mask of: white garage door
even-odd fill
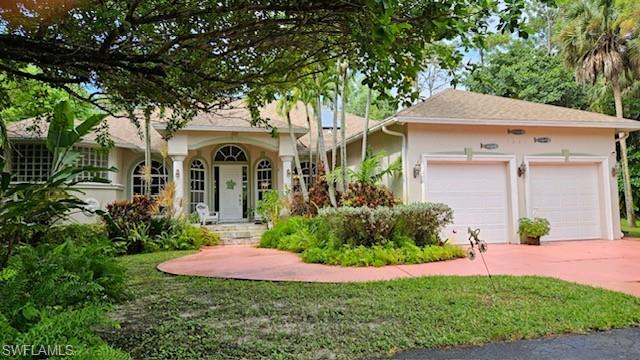
[[[426,193],[427,201],[444,203],[450,206],[454,212],[454,225],[448,228],[445,233],[451,233],[451,229],[455,229],[457,233],[456,242],[467,242],[467,227],[481,228],[480,238],[490,243],[508,242],[509,216],[507,176],[507,168],[505,163],[436,163],[430,162],[427,166]]]
[[[530,169],[530,214],[534,217],[543,217],[549,219],[551,226],[550,234],[541,240],[556,240],[597,239],[602,237],[601,202],[599,189],[603,187],[599,183],[598,168],[597,164],[573,164],[541,165],[531,164]]]

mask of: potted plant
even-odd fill
[[[550,228],[550,224],[548,220],[544,218],[519,218],[519,227],[518,232],[521,236],[523,244],[532,245],[540,245],[540,238],[545,235],[549,234]]]

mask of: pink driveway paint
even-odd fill
[[[198,253],[168,261],[158,265],[158,269],[169,274],[204,276],[222,278],[280,281],[329,282],[357,282],[434,275],[484,275],[485,271],[480,256],[474,261],[463,259],[425,264],[376,267],[345,267],[303,263],[298,255],[282,251],[240,245],[205,248]],[[549,276],[565,280],[614,290],[640,296],[640,240],[630,239],[626,240],[597,240],[544,243],[540,246],[512,245],[490,245],[485,257],[492,274]]]

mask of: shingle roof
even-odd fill
[[[429,120],[452,124],[460,123],[497,124],[503,123],[507,125],[517,124],[551,126],[618,127],[629,126],[633,128],[640,128],[640,122],[627,119],[622,119],[598,113],[572,109],[563,107],[520,100],[453,89],[448,89],[437,94],[423,102],[401,111],[395,116],[398,121],[412,121]]]
[[[251,114],[242,100],[233,103],[227,108],[218,110],[214,113],[200,113],[195,116],[184,129],[202,130],[207,129],[221,131],[240,131],[244,130],[259,131],[270,131],[270,129],[251,127]],[[105,119],[108,123],[110,136],[117,146],[144,151],[144,140],[139,129],[126,117],[116,117],[110,116]],[[305,109],[303,103],[298,103],[290,112],[291,121],[295,131],[298,135],[298,144],[300,149],[305,149],[310,145],[315,152],[317,144],[317,127],[312,109],[308,108],[311,119],[311,135],[313,142],[309,145],[309,126],[307,122]],[[35,119],[27,119],[7,125],[10,138],[45,138],[48,127],[48,122]],[[162,117],[159,112],[154,112],[151,117],[152,126],[151,133],[151,143],[153,151],[158,151],[167,145],[159,131],[164,128],[164,124],[170,114],[166,111]],[[282,131],[287,131],[286,119],[278,114],[276,101],[261,108],[261,118],[268,119],[271,126]],[[348,138],[363,129],[364,119],[355,115],[346,114],[347,125],[346,129]],[[332,130],[324,130],[326,148],[330,149],[332,142]],[[85,137],[84,142],[94,144],[96,136],[92,133]],[[338,140],[341,134],[338,129]],[[38,131],[32,131],[37,127]]]

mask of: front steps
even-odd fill
[[[240,223],[231,223],[227,224],[223,223],[221,224],[209,225],[205,226],[210,230],[219,234],[221,238],[221,245],[234,245],[257,244],[259,243],[262,235],[267,229],[266,224]]]

